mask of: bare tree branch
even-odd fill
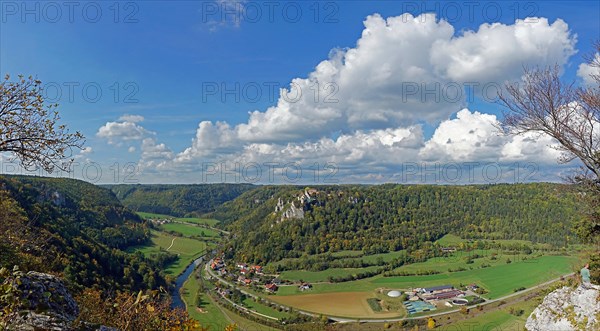
[[[55,109],[57,104],[45,105],[41,81],[30,76],[26,78],[19,74],[17,82],[9,82],[10,77],[8,74],[0,84],[0,152],[10,152],[17,158],[25,169],[32,170],[39,166],[50,173],[56,168],[65,171],[69,171],[74,149],[82,149],[84,138],[80,132],[70,133],[65,125],[59,125],[60,116]]]

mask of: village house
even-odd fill
[[[266,284],[265,287],[266,291],[272,293],[276,292],[278,288],[278,286],[274,284],[270,283],[271,284]]]
[[[237,263],[236,266],[237,268],[241,269],[245,269],[249,266],[245,263]]]
[[[312,285],[309,283],[305,283],[307,282],[303,283],[297,288],[301,291],[303,291],[308,290],[312,288]]]
[[[251,267],[251,270],[256,273],[258,274],[262,274],[263,273],[263,269],[262,266],[256,265],[255,265]]]
[[[212,270],[218,270],[224,267],[225,265],[223,261],[219,258],[214,258],[216,259],[213,259],[210,266]]]

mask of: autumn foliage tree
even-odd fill
[[[51,173],[56,167],[61,170],[68,171],[72,161],[73,149],[81,149],[84,141],[83,135],[79,132],[71,133],[64,124],[59,124],[60,117],[56,109],[58,104],[47,104],[43,94],[42,82],[30,76],[26,78],[20,74],[14,83],[9,80],[11,76],[7,75],[0,84],[0,153],[5,152],[11,153],[19,160],[21,165],[29,171],[39,167]]]
[[[190,318],[183,309],[170,309],[170,301],[161,297],[161,293],[156,291],[140,292],[136,295],[119,291],[114,297],[106,298],[98,290],[86,289],[77,299],[80,309],[79,319],[84,322],[114,327],[120,330],[128,331],[161,330],[185,331],[189,330],[202,331],[207,331],[208,328],[203,327],[196,321]]]

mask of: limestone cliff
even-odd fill
[[[545,297],[541,305],[536,308],[528,318],[525,326],[528,331],[556,331],[579,330],[583,331],[592,330],[600,330],[600,291],[593,289],[585,289],[581,287],[573,288],[565,286],[550,293]]]
[[[6,329],[23,331],[34,330],[75,330],[74,323],[79,313],[79,307],[63,283],[61,279],[53,275],[31,271],[26,273],[15,271],[0,284],[6,296],[15,298],[15,300],[6,300],[0,301],[0,307],[3,303],[12,302],[10,309],[11,313],[4,320]],[[84,323],[77,326],[77,330],[101,330],[106,331],[117,330],[112,328],[88,326]]]

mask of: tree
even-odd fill
[[[583,192],[590,211],[588,216],[576,225],[576,231],[584,241],[600,243],[600,188],[600,74],[590,74],[593,83],[589,86],[575,87],[574,83],[563,82],[560,77],[560,68],[556,66],[545,68],[525,69],[523,84],[506,84],[506,93],[500,93],[499,102],[507,108],[501,127],[508,134],[539,133],[546,134],[560,143],[556,148],[563,152],[559,161],[564,162],[579,159],[584,166],[571,179]],[[600,40],[594,46],[596,53],[587,57],[587,65],[592,69],[600,71]]]
[[[436,327],[436,323],[434,319],[430,317],[428,318],[427,327],[429,329],[434,329]]]
[[[19,159],[21,165],[28,170],[32,170],[39,166],[51,173],[56,167],[67,172],[73,159],[69,159],[73,154],[73,148],[82,149],[84,138],[80,132],[70,133],[66,126],[59,123],[60,117],[55,109],[58,105],[54,104],[46,105],[41,81],[30,76],[26,78],[19,74],[17,82],[9,82],[10,76],[6,75],[4,80],[0,84],[0,152],[9,152]]]

